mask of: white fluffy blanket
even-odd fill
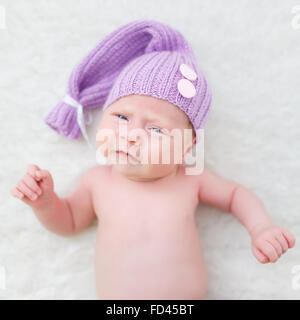
[[[144,18],[155,19],[167,23],[181,31],[191,44],[198,59],[199,67],[204,71],[213,90],[213,104],[205,135],[205,159],[207,168],[226,178],[236,180],[249,188],[261,198],[275,223],[287,228],[300,240],[299,208],[300,178],[300,125],[300,67],[300,23],[296,6],[300,6],[300,0],[239,1],[159,0],[144,1],[136,0],[121,1],[87,0],[70,1],[22,0],[14,1],[2,0],[0,4],[2,21],[0,25],[0,157],[1,161],[0,186],[0,299],[96,299],[93,264],[97,222],[77,236],[65,238],[50,233],[41,226],[29,207],[9,194],[10,190],[23,175],[29,162],[51,171],[55,181],[55,190],[62,197],[70,192],[82,172],[96,163],[95,154],[89,150],[83,139],[76,142],[57,134],[43,122],[43,118],[64,95],[69,74],[76,63],[103,37],[118,27],[135,19]],[[252,256],[250,239],[246,230],[232,215],[199,204],[196,216],[209,276],[208,299],[300,299],[300,293],[293,269],[300,264],[299,243],[275,264],[262,265]],[[102,112],[98,109],[94,113],[94,121],[88,132],[92,138]]]

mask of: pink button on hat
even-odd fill
[[[107,109],[118,98],[133,94],[147,95],[166,100],[172,103],[186,113],[195,130],[198,143],[200,138],[200,129],[204,128],[211,105],[211,92],[204,75],[198,68],[193,51],[181,33],[167,25],[153,20],[136,20],[117,29],[102,39],[79,63],[72,72],[68,82],[67,93],[63,100],[57,104],[45,118],[45,122],[53,129],[59,133],[77,140],[82,134],[89,143],[85,127],[85,113],[89,110],[102,106],[103,110]]]

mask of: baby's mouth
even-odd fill
[[[131,157],[130,158],[139,163],[139,160],[132,155],[127,152],[125,152],[121,150],[116,150],[116,152],[115,150],[116,154],[124,154],[127,158]]]

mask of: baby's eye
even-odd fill
[[[151,129],[155,129],[153,130],[157,133],[163,134],[164,133],[161,129],[153,127],[154,128],[149,128]]]
[[[127,117],[126,117],[121,114],[118,114],[116,115],[117,117],[123,120],[128,120]],[[120,118],[121,117],[126,118],[124,119]],[[119,116],[120,116],[120,117],[119,117]]]

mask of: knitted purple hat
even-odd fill
[[[199,130],[204,128],[211,102],[211,91],[203,74],[198,68],[195,57],[191,48],[181,33],[165,24],[151,20],[136,20],[117,29],[103,39],[75,68],[69,78],[67,93],[62,102],[58,103],[44,119],[47,124],[59,133],[74,139],[78,139],[82,133],[90,145],[85,129],[86,120],[83,114],[88,110],[96,108],[103,104],[103,110],[107,109],[118,98],[132,94],[147,95],[166,100],[175,105],[185,112],[194,128],[196,133],[197,143],[200,137]]]

